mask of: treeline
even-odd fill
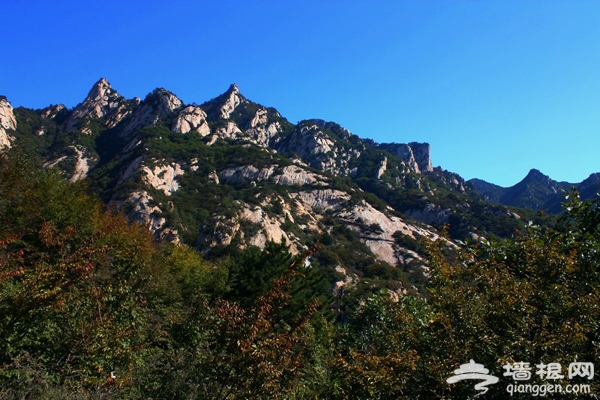
[[[569,195],[564,214],[553,228],[531,226],[528,232],[503,241],[461,248],[448,260],[442,241],[427,244],[431,274],[425,297],[406,296],[395,302],[385,290],[375,295],[334,298],[320,295],[324,279],[304,262],[320,248],[313,247],[293,258],[283,245],[269,244],[263,251],[253,248],[209,262],[191,248],[156,242],[149,232],[87,194],[84,184],[70,184],[53,171],[47,171],[23,155],[0,156],[0,399],[150,398],[155,399],[362,399],[466,398],[478,394],[470,383],[447,384],[446,380],[458,366],[473,359],[501,378],[504,364],[518,362],[568,364],[576,360],[593,362],[600,359],[600,211],[597,204],[581,201],[575,191]],[[503,380],[489,390],[485,398],[506,398]],[[597,377],[590,381],[593,393],[600,393]]]

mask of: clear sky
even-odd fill
[[[93,83],[103,76],[126,98],[143,97],[157,86],[167,88],[187,103],[201,103],[222,93],[235,82],[250,100],[276,108],[293,123],[313,117],[337,122],[360,136],[382,142],[430,142],[433,163],[469,179],[477,177],[506,187],[517,183],[534,167],[558,181],[580,182],[593,172],[600,172],[600,0],[567,0],[465,0],[423,1],[359,0],[119,1],[36,1],[0,0],[1,35],[0,92],[15,106],[39,108],[58,103],[73,107],[83,100]]]

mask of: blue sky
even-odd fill
[[[0,72],[0,94],[6,95],[13,105],[40,108],[59,102],[73,108],[101,76],[126,98],[143,97],[156,87],[166,87],[187,103],[201,103],[224,92],[231,83],[237,83],[244,95],[253,101],[276,108],[293,123],[313,117],[338,122],[359,136],[382,142],[430,142],[433,162],[468,179],[476,177],[505,186],[514,185],[533,167],[559,181],[579,182],[600,168],[600,1],[505,0],[385,1],[330,0],[248,1],[34,1],[0,0],[3,38]]]

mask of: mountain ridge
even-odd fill
[[[307,119],[293,124],[272,107],[267,107],[246,98],[234,83],[223,93],[199,105],[185,103],[167,89],[157,88],[143,98],[124,99],[103,77],[94,84],[85,99],[71,110],[56,105],[39,111],[5,106],[3,115],[13,115],[15,123],[6,128],[6,149],[19,146],[35,151],[48,167],[58,168],[70,181],[87,180],[90,187],[105,203],[115,205],[163,239],[192,245],[212,257],[252,246],[264,247],[270,241],[288,244],[294,253],[321,241],[329,244],[313,262],[332,276],[332,286],[380,283],[383,276],[393,277],[394,283],[385,283],[395,290],[405,290],[409,285],[398,283],[401,276],[408,275],[413,283],[427,278],[427,267],[420,238],[438,239],[444,230],[448,231],[447,245],[451,248],[464,240],[484,241],[487,236],[508,236],[525,225],[524,221],[542,218],[527,210],[509,210],[505,206],[488,202],[459,175],[432,165],[429,143],[379,143],[356,136],[339,124],[319,119]],[[592,179],[587,187],[593,189],[596,182]]]
[[[574,188],[579,191],[583,199],[588,199],[594,196],[600,188],[600,173],[591,173],[589,177],[579,183],[559,182],[552,179],[535,168],[530,170],[526,176],[520,181],[514,185],[509,187],[503,187],[485,181],[480,179],[472,179],[466,182],[470,185],[489,201],[495,202],[510,206],[529,208],[535,210],[542,210],[553,213],[557,213],[561,211],[561,203],[563,200],[563,192]]]

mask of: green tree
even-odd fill
[[[255,246],[251,246],[241,252],[237,258],[235,264],[232,268],[232,289],[230,295],[231,298],[241,302],[243,306],[253,304],[256,299],[270,287],[272,280],[277,278],[292,262],[292,257],[286,243],[276,243],[269,240],[263,250]]]
[[[340,361],[332,368],[340,389],[339,398],[387,398],[391,393],[398,398],[468,398],[477,394],[471,385],[458,383],[451,385],[445,381],[456,368],[472,359],[485,365],[493,375],[502,377],[503,365],[516,362],[543,363],[558,362],[565,368],[574,360],[594,362],[600,358],[600,288],[598,280],[598,252],[600,244],[600,210],[597,203],[581,201],[577,193],[572,191],[565,206],[565,212],[556,226],[546,229],[531,225],[527,231],[512,238],[459,248],[451,259],[444,255],[447,244],[443,239],[428,244],[431,275],[426,298],[422,300],[406,297],[395,303],[385,296],[372,297],[361,302],[349,314],[349,320],[337,342]],[[506,398],[505,384],[491,386],[486,398]],[[598,393],[598,381],[585,381],[592,385],[592,393]],[[534,373],[532,383],[545,383],[537,378]],[[573,384],[566,379],[554,383]]]
[[[438,357],[455,367],[473,358],[500,373],[504,364],[523,361],[534,363],[558,362],[565,366],[574,360],[593,361],[599,358],[600,289],[597,272],[598,258],[594,250],[600,245],[599,224],[599,212],[597,204],[580,201],[577,193],[572,192],[561,223],[550,230],[531,225],[527,232],[514,238],[479,246],[462,249],[453,263],[440,258],[438,249],[432,252],[431,263],[434,275],[429,289],[432,314],[429,328],[435,336],[434,343],[438,343]]]
[[[54,172],[36,169],[27,157],[18,154],[0,156],[0,312],[0,394],[37,390],[42,386],[30,386],[26,376],[44,376],[47,383],[58,383],[77,392],[100,387],[104,385],[127,386],[141,360],[146,336],[147,301],[144,295],[149,278],[155,245],[147,230],[138,225],[131,225],[124,216],[103,211],[98,202],[86,194],[83,186],[70,184]]]

